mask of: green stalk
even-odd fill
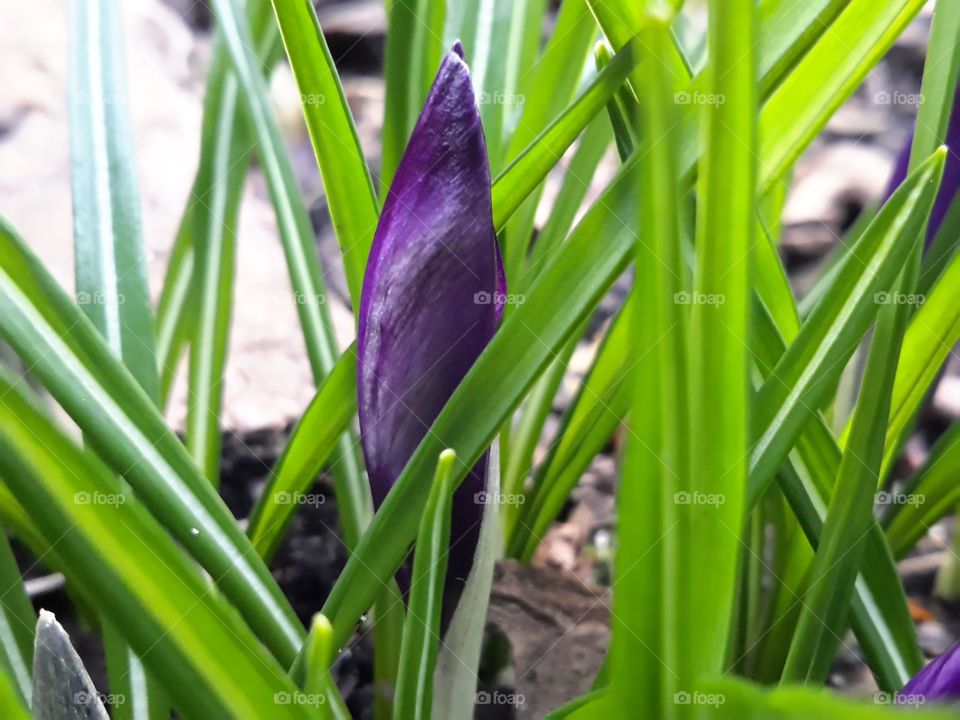
[[[682,307],[674,301],[687,275],[681,253],[678,206],[680,190],[677,162],[672,79],[663,62],[672,48],[668,20],[657,16],[647,17],[640,36],[641,62],[635,74],[646,77],[641,102],[642,139],[634,174],[639,192],[639,235],[636,245],[636,310],[632,315],[637,357],[633,374],[634,390],[629,437],[617,499],[618,517],[630,520],[620,524],[614,574],[614,603],[610,657],[610,706],[632,709],[642,717],[672,717],[677,712],[671,696],[680,689],[678,671],[683,664],[681,632],[683,590],[672,580],[681,556],[672,525],[678,521],[672,497],[685,489],[689,476],[688,458],[683,446],[689,433],[686,379],[687,347]]]
[[[133,138],[125,100],[126,86],[119,4],[111,0],[73,0],[70,4],[70,126],[76,286],[79,305],[152,402],[159,403],[160,389],[154,338],[154,323],[149,301],[140,218],[140,201],[133,159]],[[130,702],[123,705],[117,715],[124,720],[137,713],[156,718],[169,713],[169,706],[158,684],[147,673],[139,657],[131,651],[121,639],[104,630],[105,637],[110,636],[112,674],[117,677],[141,679],[140,684],[126,683]],[[109,620],[101,614],[101,626],[106,626]]]
[[[433,695],[433,676],[438,652],[443,594],[450,540],[452,499],[454,486],[453,473],[456,455],[452,450],[446,450],[439,456],[436,473],[420,525],[415,551],[407,616],[404,624],[395,707],[395,717],[413,720],[430,720]]]
[[[691,502],[678,508],[675,531],[680,551],[671,572],[679,582],[678,596],[683,599],[673,630],[682,641],[674,660],[682,665],[681,676],[686,683],[721,672],[729,635],[741,542],[748,469],[748,391],[750,359],[745,342],[749,334],[751,254],[755,224],[757,120],[756,62],[753,51],[755,31],[754,0],[711,0],[707,94],[719,102],[703,107],[704,154],[699,167],[695,277],[692,303],[690,373],[691,430],[690,435],[691,485],[683,490],[719,500],[719,504]]]

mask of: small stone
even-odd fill
[[[932,657],[940,655],[952,646],[956,639],[949,633],[944,625],[937,620],[920,623],[917,627],[917,636],[918,642],[921,648],[928,657]]]

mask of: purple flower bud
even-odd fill
[[[899,693],[900,696],[922,697],[925,702],[956,700],[960,699],[960,643],[957,643],[944,653],[929,663],[912,678]]]
[[[928,246],[935,237],[960,187],[960,124],[960,85],[958,85],[954,100],[953,108],[947,131],[946,144],[949,150],[939,191],[932,210],[927,230],[926,241]],[[900,152],[888,188],[885,199],[889,198],[906,177],[909,165],[913,136],[912,132]]]
[[[443,60],[385,200],[366,269],[359,312],[358,349],[358,403],[361,438],[375,506],[380,505],[444,405],[493,336],[499,320],[506,285],[492,218],[490,172],[483,132],[469,73],[458,42]],[[481,458],[454,496],[447,590],[452,596],[450,579],[465,580],[473,558],[483,508],[474,497],[483,490],[487,456]]]

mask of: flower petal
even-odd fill
[[[960,642],[928,664],[909,681],[899,694],[903,696],[920,696],[926,701],[960,700]]]
[[[926,238],[928,244],[934,239],[960,187],[960,134],[960,85],[957,86],[952,113],[948,126],[946,144],[949,148],[943,178],[930,217]],[[914,134],[912,132],[900,152],[885,197],[889,198],[906,177],[908,170]]]
[[[485,143],[470,77],[458,43],[443,61],[388,192],[371,251],[361,297],[358,337],[358,401],[361,438],[375,506],[380,504],[442,408],[494,334],[499,317],[502,272],[492,218],[490,173]],[[454,499],[450,574],[466,576],[461,556],[471,562],[481,509],[472,496],[482,490],[485,464],[483,459],[465,480]]]

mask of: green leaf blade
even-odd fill
[[[153,319],[149,301],[140,222],[139,194],[133,162],[133,140],[128,111],[118,4],[110,0],[73,0],[70,4],[70,133],[77,300],[81,307],[126,364],[151,398],[159,398],[159,383],[155,355]]]

